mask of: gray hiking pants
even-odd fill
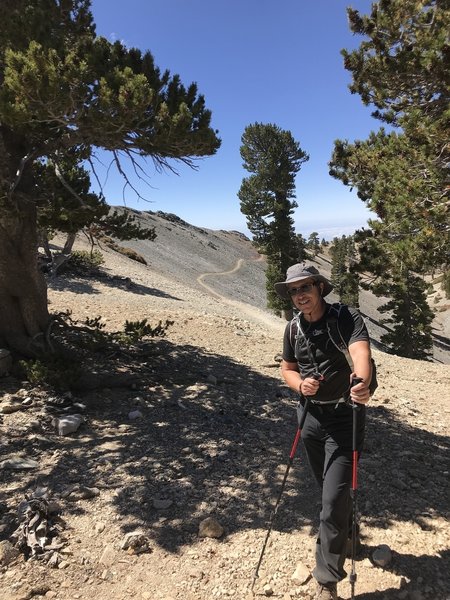
[[[335,583],[347,577],[344,568],[346,554],[347,540],[351,531],[352,502],[350,493],[352,472],[352,439],[353,409],[346,404],[319,406],[311,404],[305,421],[301,436],[311,468],[322,492],[322,502],[319,531],[316,547],[316,565],[312,575],[321,584]],[[361,452],[364,440],[365,420],[365,405],[357,411],[358,426],[357,441],[358,451]]]

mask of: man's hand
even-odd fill
[[[319,388],[320,382],[323,378],[323,376],[318,377],[320,378],[308,377],[302,380],[300,388],[301,393],[305,396],[314,396],[317,392]]]
[[[362,379],[357,377],[356,373],[352,373],[350,377],[351,386],[350,389],[350,399],[354,402],[361,404],[365,404],[370,400],[370,395],[369,386]],[[354,383],[354,379],[358,379],[357,383]]]

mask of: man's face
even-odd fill
[[[307,279],[287,284],[288,293],[291,298],[294,305],[301,311],[307,313],[311,313],[317,305],[318,301],[321,300],[321,289],[320,284],[311,279],[312,280]]]

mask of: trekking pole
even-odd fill
[[[349,578],[351,586],[351,600],[354,600],[355,596],[355,586],[357,578],[355,562],[357,529],[357,494],[358,490],[357,479],[358,454],[357,443],[357,431],[358,411],[360,410],[360,406],[352,400],[351,405],[353,410],[352,429],[352,482],[351,486],[352,508],[352,532],[351,555],[351,572]],[[351,388],[364,380],[359,377],[352,378]]]
[[[267,544],[278,508],[285,486],[290,469],[293,463],[293,460],[296,453],[297,447],[301,437],[301,432],[305,421],[309,406],[310,398],[306,397],[305,403],[302,416],[298,423],[298,427],[290,453],[289,458],[284,476],[276,502],[272,510],[268,528],[265,539],[259,559],[254,575],[251,590],[252,592],[259,573],[259,569],[262,562]]]

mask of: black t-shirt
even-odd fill
[[[300,315],[302,329],[305,337],[299,332],[297,345],[298,357],[295,356],[295,339],[296,327],[291,320],[286,326],[283,345],[283,360],[290,362],[297,362],[302,379],[311,375],[317,371],[324,377],[313,400],[321,401],[338,400],[348,390],[350,382],[349,378],[351,371],[350,367],[344,354],[335,345],[331,339],[327,329],[327,317],[329,309],[328,303],[322,318],[314,322],[308,322]],[[357,341],[369,341],[369,336],[363,318],[356,309],[342,305],[339,317],[339,330],[344,340],[348,346]],[[309,344],[310,352],[316,364],[313,364],[308,353],[307,344]]]

